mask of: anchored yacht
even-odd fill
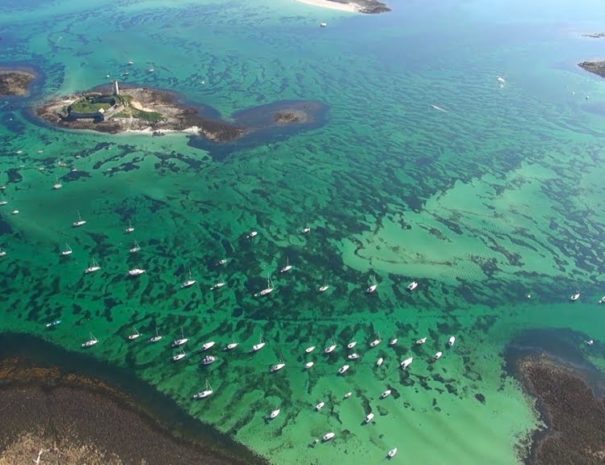
[[[228,351],[234,350],[234,349],[238,347],[239,343],[235,342],[230,342],[232,343],[227,344],[226,349]]]
[[[386,389],[388,390],[383,391],[380,396],[381,399],[384,399],[390,396],[392,392],[390,389]]]
[[[58,180],[58,178],[53,185],[53,189],[56,190],[58,190],[62,188],[63,187],[62,182],[61,184]]]
[[[357,344],[357,342],[356,341],[352,341],[347,344],[347,349],[353,349]]]
[[[402,361],[400,364],[401,369],[405,370],[411,365],[413,361],[413,357],[409,357]]]
[[[185,338],[183,334],[183,330],[181,327],[181,337],[177,339],[174,340],[171,345],[173,348],[182,346],[184,345],[188,342],[188,338]]]
[[[92,333],[90,333],[90,337],[88,340],[81,344],[81,347],[84,348],[89,348],[97,344],[98,342],[97,338],[92,335]]]
[[[76,227],[80,227],[86,224],[87,223],[85,219],[84,221],[81,216],[79,210],[78,213],[78,219],[72,223],[72,226],[78,228]]]
[[[267,287],[258,292],[253,295],[256,297],[260,297],[268,295],[273,292],[274,288],[270,277],[268,277],[267,282]]]
[[[137,241],[134,241],[133,247],[130,248],[129,251],[131,254],[138,253],[141,249],[141,248]]]
[[[286,265],[282,268],[280,269],[280,273],[286,273],[292,270],[293,268],[293,266],[289,264],[289,260],[287,257],[287,260]]]
[[[179,361],[185,358],[187,356],[181,348],[181,351],[178,353],[172,356],[172,361],[175,362]]]
[[[259,233],[255,230],[252,231],[246,235],[247,240],[248,239],[251,239],[257,236],[258,234]]]
[[[182,288],[188,288],[196,284],[197,281],[196,280],[192,278],[191,272],[189,272],[188,279],[182,282],[181,287]]]
[[[338,369],[338,374],[343,375],[349,370],[350,366],[346,364],[344,365]]]
[[[451,336],[448,341],[448,343],[447,343],[449,347],[452,347],[455,343],[456,342],[456,338],[455,336]]]
[[[66,246],[61,252],[61,256],[67,256],[71,255],[73,251],[72,251],[71,247],[67,244],[64,245]]]
[[[128,335],[128,340],[133,341],[137,339],[141,336],[140,332],[135,328],[135,332],[132,334]]]
[[[146,273],[146,271],[145,269],[135,268],[130,270],[129,269],[128,274],[129,276],[134,277],[139,276],[145,273]]]
[[[220,289],[226,285],[226,283],[224,282],[218,282],[211,286],[210,290],[216,290]]]
[[[205,389],[195,394],[194,394],[193,398],[196,399],[203,399],[208,397],[212,395],[214,391],[212,389],[207,380],[206,382]]]
[[[305,369],[309,369],[313,367],[314,366],[314,362],[313,361],[310,361],[306,362],[304,366],[305,366]]]
[[[257,352],[264,348],[266,345],[266,343],[261,339],[259,342],[259,343],[253,345],[252,348],[252,352]]]
[[[4,206],[8,204],[8,201],[4,200],[3,200],[1,201],[0,202],[0,206]]]
[[[360,357],[361,356],[357,353],[351,353],[347,355],[347,359],[352,360],[358,360]]]
[[[314,351],[316,347],[314,346],[310,346],[305,349],[305,353],[310,353]]]
[[[415,290],[418,286],[418,282],[414,281],[407,286],[407,288],[410,292]]]
[[[215,342],[214,341],[210,341],[205,343],[202,345],[201,351],[206,351],[210,349],[215,346]]]
[[[128,226],[129,227],[125,228],[125,233],[129,234],[135,231],[135,229],[132,225],[130,221],[129,220]]]
[[[389,344],[387,345],[391,346],[391,347],[396,345],[398,341],[398,339],[396,338],[392,338],[389,342]]]
[[[330,286],[326,284],[325,284],[318,288],[318,292],[322,293],[326,292],[329,288]]]
[[[351,397],[352,396],[352,392],[348,391],[350,392],[345,393],[343,397],[345,399],[347,399]]]
[[[280,409],[275,409],[269,414],[268,418],[272,420],[276,418],[280,413]]]
[[[377,360],[376,365],[378,367],[382,366],[383,362],[384,364],[384,359],[383,357],[379,357]]]
[[[0,250],[0,258],[3,257],[4,257],[8,254],[7,253],[5,250],[1,249]]]
[[[311,228],[310,227],[306,227],[302,229],[302,233],[305,234],[309,233],[311,230]]]
[[[93,273],[100,270],[101,268],[95,260],[93,258],[91,265],[87,268],[86,268],[84,272],[87,274]]]
[[[393,448],[389,450],[387,454],[387,457],[390,459],[396,456],[398,449],[397,448]]]
[[[370,342],[370,347],[374,348],[374,347],[378,346],[381,342],[381,339],[378,338]]]
[[[280,362],[271,366],[270,371],[272,373],[282,370],[285,366],[285,363],[281,362]]]
[[[315,405],[315,410],[318,411],[319,411],[325,406],[325,402],[321,401]]]
[[[427,337],[422,337],[424,338],[419,339],[416,341],[416,345],[422,345],[426,343],[427,339]]]
[[[377,289],[377,284],[373,284],[366,288],[366,293],[371,294],[375,293]]]
[[[327,354],[334,352],[337,346],[336,344],[331,344],[324,349],[324,353]]]
[[[61,320],[56,320],[49,322],[45,324],[46,329],[47,328],[51,328],[59,325],[60,323],[61,325]]]
[[[161,334],[160,336],[157,328],[156,329],[156,335],[151,337],[149,340],[150,343],[155,343],[160,341],[163,337]]]

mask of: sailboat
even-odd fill
[[[88,274],[93,273],[100,270],[101,268],[98,264],[95,259],[93,259],[91,265],[87,268],[85,270],[85,274]]]
[[[375,279],[372,279],[372,284],[371,284],[367,287],[365,292],[368,294],[372,294],[376,292],[378,284],[375,281]]]
[[[211,286],[210,290],[216,290],[221,288],[225,286],[227,284],[224,282],[218,282]]]
[[[285,367],[285,363],[283,362],[279,362],[271,366],[270,371],[272,373],[274,373],[281,370]]]
[[[52,328],[61,324],[61,320],[59,319],[46,323],[45,326],[47,328]]]
[[[227,258],[223,258],[219,260],[218,260],[217,264],[220,265],[226,265],[228,263],[228,259]]]
[[[276,418],[280,413],[280,409],[274,409],[268,416],[268,418],[272,420]]]
[[[181,326],[181,337],[177,339],[174,340],[171,345],[173,348],[182,346],[188,342],[188,338],[185,338],[183,334],[183,329]]]
[[[192,277],[191,271],[189,271],[188,279],[187,279],[181,284],[181,288],[188,288],[196,284],[197,281],[194,279]]]
[[[331,344],[324,349],[324,353],[327,354],[333,353],[337,346],[332,340],[331,342],[330,340]]]
[[[185,358],[186,357],[186,353],[181,349],[180,348],[180,352],[172,356],[172,361],[175,362],[179,361]]]
[[[313,361],[310,361],[306,362],[304,366],[306,368],[304,369],[309,369],[313,367],[314,366],[314,362]]]
[[[273,292],[274,289],[270,276],[267,279],[267,287],[258,292],[254,294],[255,297],[259,297],[266,296]]]
[[[324,284],[318,288],[318,292],[321,293],[322,293],[326,292],[329,288],[330,286],[326,284]]]
[[[137,339],[141,336],[140,332],[135,328],[135,332],[132,334],[128,335],[128,340],[133,341]]]
[[[128,271],[128,275],[131,277],[136,277],[146,273],[146,271],[145,269],[137,268],[133,268]]]
[[[316,347],[314,346],[310,346],[305,349],[305,353],[310,353],[314,351]]]
[[[6,200],[1,200],[0,202],[0,206],[4,206],[8,204],[8,201]]]
[[[156,332],[155,336],[152,336],[149,340],[150,343],[155,343],[160,341],[163,337],[162,335],[159,335],[158,329],[156,326]]]
[[[257,352],[264,348],[266,344],[261,337],[260,342],[252,346],[252,352]]]
[[[81,344],[81,347],[84,348],[89,348],[97,344],[98,342],[98,340],[94,337],[92,333],[90,333],[90,337],[88,340]]]
[[[412,281],[407,287],[407,289],[411,292],[415,290],[418,286],[418,282],[414,281]]]
[[[289,260],[287,257],[287,260],[286,265],[282,268],[280,269],[280,273],[286,273],[292,270],[293,268],[293,266],[289,264]]]
[[[258,234],[259,233],[255,230],[254,230],[250,232],[246,235],[247,240],[248,239],[251,239],[257,236]]]
[[[201,348],[201,351],[206,351],[210,349],[216,345],[215,341],[209,341],[205,343],[204,343]]]
[[[225,349],[225,350],[229,351],[233,350],[238,347],[239,343],[235,342],[230,342],[232,343],[228,343]]]
[[[357,345],[357,341],[352,341],[347,344],[347,349],[352,349]]]
[[[350,366],[346,364],[344,365],[338,369],[338,373],[339,375],[343,375],[349,370]]]
[[[373,348],[377,346],[381,343],[381,339],[380,338],[376,338],[370,342],[370,347]]]
[[[137,241],[134,241],[133,247],[130,248],[129,251],[131,254],[138,253],[141,249],[141,248]]]
[[[414,343],[417,345],[422,345],[426,343],[427,339],[427,337],[424,337],[419,339]]]
[[[79,211],[77,212],[78,218],[78,219],[72,223],[73,227],[80,227],[86,224],[87,223],[85,219],[84,221],[81,216]]]
[[[402,361],[400,364],[401,369],[405,370],[411,365],[413,361],[413,357],[409,357]]]
[[[206,380],[205,388],[201,391],[195,394],[194,394],[193,398],[196,399],[203,399],[208,397],[212,395],[214,391],[213,390],[210,385],[208,381]]]
[[[70,246],[66,242],[65,247],[61,252],[61,256],[68,256],[72,254],[72,250]]]
[[[8,253],[4,250],[0,248],[0,258],[3,257],[5,257],[7,254]]]
[[[367,414],[364,420],[365,423],[367,424],[371,423],[375,416],[375,415],[371,412]]]
[[[128,226],[125,230],[125,233],[129,234],[135,231],[135,229],[132,225],[130,221],[128,222]]]
[[[56,178],[54,185],[53,183],[53,188],[54,190],[58,190],[62,188],[63,186],[61,182],[57,179]]]
[[[302,229],[302,233],[304,234],[308,234],[311,230],[311,228],[307,226]]]
[[[578,291],[577,291],[569,297],[572,302],[574,302],[580,299],[581,295],[582,294]]]
[[[393,448],[388,451],[387,456],[389,459],[393,458],[397,454],[398,450],[397,448]]]

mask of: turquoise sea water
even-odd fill
[[[575,63],[605,56],[605,41],[581,37],[582,32],[599,32],[605,11],[597,0],[571,6],[564,2],[395,1],[389,15],[365,16],[330,11],[288,1],[11,1],[7,1],[0,16],[0,67],[16,64],[40,69],[44,81],[29,100],[7,99],[0,102],[0,194],[9,204],[0,208],[0,286],[2,292],[0,330],[29,332],[76,352],[92,332],[100,341],[88,355],[126,368],[171,397],[196,418],[227,433],[276,464],[382,463],[389,448],[400,448],[394,463],[518,464],[523,442],[538,423],[531,402],[504,372],[503,349],[515,335],[527,328],[572,328],[597,342],[585,352],[594,364],[604,368],[605,315],[596,301],[605,293],[604,200],[605,81],[581,71]],[[38,124],[26,109],[36,101],[104,84],[108,75],[126,82],[171,89],[227,115],[251,107],[289,99],[319,100],[330,107],[324,127],[237,149],[217,159],[184,136],[109,135],[60,131]],[[218,363],[203,368],[196,350],[209,339],[217,342]],[[186,360],[171,364],[170,341],[182,333],[189,339]],[[254,298],[270,273],[276,289],[268,298]],[[216,394],[204,401],[191,401],[208,380]],[[348,362],[346,344],[354,339],[362,359]],[[126,272],[137,265],[148,272],[137,280],[127,279]],[[94,257],[103,269],[86,277],[83,272]],[[190,272],[200,285],[178,289]],[[158,345],[145,342],[157,329],[165,337]],[[336,440],[326,444],[313,441],[331,430]],[[79,212],[88,223],[80,229],[70,227]],[[268,345],[254,356],[248,352],[262,338]],[[415,361],[406,373],[397,366],[410,355]],[[58,255],[66,242],[74,249],[68,260]],[[59,317],[63,324],[48,332],[43,324]],[[264,417],[279,406],[282,414],[270,423]],[[231,340],[241,344],[233,353],[221,350]],[[287,367],[271,374],[270,366],[283,359]],[[142,246],[140,254],[128,254],[134,239]],[[126,339],[136,328],[144,335],[133,343]],[[332,355],[322,354],[331,341],[339,346]],[[295,268],[288,274],[278,273],[288,260]],[[372,281],[379,285],[374,295],[363,292]],[[579,303],[568,302],[575,290],[583,292]],[[344,377],[336,372],[345,362],[352,366]],[[411,280],[420,282],[415,293],[405,290]],[[362,424],[369,411],[376,413],[373,424]],[[218,280],[228,283],[222,290],[209,291]],[[450,335],[458,336],[454,348],[445,348]],[[437,350],[445,353],[436,364],[429,361]],[[413,341],[426,335],[427,344],[416,348]],[[130,220],[136,229],[130,236],[123,232]],[[51,190],[57,177],[64,183],[60,191]],[[394,393],[385,400],[378,398],[387,387]],[[251,229],[260,232],[254,240],[244,238]],[[332,287],[324,294],[316,291],[325,282]],[[375,337],[383,340],[377,348],[368,347]]]

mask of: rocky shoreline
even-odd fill
[[[19,69],[0,68],[0,96],[14,96],[21,97],[29,95],[30,86],[37,76],[33,72]]]
[[[265,464],[263,460],[250,453],[245,456],[235,456],[237,452],[215,445],[178,436],[164,428],[149,410],[137,404],[135,399],[99,379],[68,372],[56,367],[43,366],[19,357],[10,357],[0,362],[0,465],[13,465],[19,463],[31,463],[39,458],[39,464],[79,465],[83,463],[90,465],[122,465],[135,464],[158,465],[192,465],[196,464],[221,465]]]
[[[112,94],[109,86],[102,86],[80,94],[63,97],[45,103],[35,109],[35,115],[52,126],[75,130],[90,130],[113,134],[128,132],[136,132],[160,135],[177,132],[198,136],[212,143],[231,143],[259,132],[286,127],[294,129],[315,124],[320,113],[324,112],[325,106],[319,102],[309,101],[292,101],[260,106],[239,112],[234,117],[232,121],[223,120],[214,109],[198,107],[184,103],[178,95],[170,91],[143,87],[126,87],[121,89],[118,94]],[[75,108],[85,108],[89,112],[71,111]],[[246,115],[246,118],[238,118],[238,114]]]
[[[602,77],[605,77],[605,61],[584,61],[586,62],[579,63],[578,66],[587,71]]]

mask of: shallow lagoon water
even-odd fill
[[[0,105],[0,179],[8,205],[0,208],[0,246],[9,253],[1,260],[2,330],[32,333],[76,352],[91,332],[101,341],[88,355],[128,369],[175,400],[194,417],[229,434],[277,464],[381,463],[392,446],[401,451],[392,463],[515,464],[522,449],[518,448],[538,421],[515,381],[505,375],[503,351],[509,341],[526,328],[570,328],[598,340],[605,338],[603,309],[595,303],[604,294],[603,119],[593,108],[605,99],[605,82],[576,68],[575,63],[600,55],[604,42],[580,37],[582,32],[594,32],[604,13],[595,1],[570,12],[568,6],[548,3],[548,16],[539,16],[540,5],[442,2],[438,7],[395,1],[392,14],[368,17],[320,10],[293,2],[186,2],[176,6],[165,1],[77,2],[16,2],[0,19],[3,29],[0,63],[30,63],[45,72],[40,95],[49,96],[83,90],[105,83],[107,73],[124,81],[171,89],[226,114],[280,100],[318,100],[330,106],[325,126],[250,147],[243,144],[218,161],[184,136],[109,135],[61,131],[35,124],[22,110],[32,101],[7,100]],[[204,369],[195,351],[207,340],[242,344],[232,353],[215,350],[220,361]],[[172,364],[169,343],[182,329],[189,338],[186,360]],[[203,403],[190,400],[208,379],[217,394]],[[266,275],[271,273],[277,290],[264,300],[252,296],[266,285]],[[347,363],[344,346],[356,338],[361,360]],[[127,269],[138,266],[148,271],[137,280],[126,278]],[[583,348],[596,366],[604,367],[600,351]],[[102,270],[86,277],[83,271],[95,257]],[[190,271],[200,286],[178,289]],[[166,337],[157,345],[144,342],[157,329]],[[337,438],[327,445],[313,441],[332,430]],[[78,212],[89,222],[80,229],[70,227]],[[262,337],[268,347],[254,355],[247,353]],[[415,356],[408,373],[398,369],[400,360]],[[320,353],[331,340],[339,345],[333,356]],[[584,294],[580,302],[569,304],[569,295],[578,288]],[[66,242],[74,249],[69,260],[58,255]],[[286,369],[272,375],[268,368],[283,359]],[[283,413],[270,423],[264,417],[277,406]],[[59,318],[63,324],[48,332],[43,323]],[[144,333],[140,341],[126,342],[135,328]],[[375,295],[363,291],[373,279],[379,284]],[[372,425],[361,424],[370,409],[377,417]],[[459,337],[453,349],[444,349],[450,334]],[[405,289],[414,278],[421,285],[413,294]],[[347,376],[336,375],[343,363],[352,365]],[[142,246],[139,254],[128,253],[134,239]],[[412,342],[425,335],[429,342],[419,349]],[[429,359],[439,349],[445,356],[433,365]],[[389,387],[394,395],[381,401],[378,395]],[[209,291],[218,280],[228,283],[222,290]],[[123,232],[130,220],[136,229],[130,236]],[[324,295],[316,291],[325,282],[332,286]],[[377,336],[384,341],[374,349],[368,343]],[[322,399],[327,405],[318,413],[312,407]],[[260,233],[253,241],[244,237],[251,229]],[[315,353],[305,356],[304,347],[318,345]],[[56,178],[62,179],[63,189],[51,190]],[[312,370],[302,370],[306,360],[316,361]],[[288,259],[293,272],[279,274]],[[387,339],[397,336],[398,345],[388,348]],[[496,76],[507,79],[501,89]]]

